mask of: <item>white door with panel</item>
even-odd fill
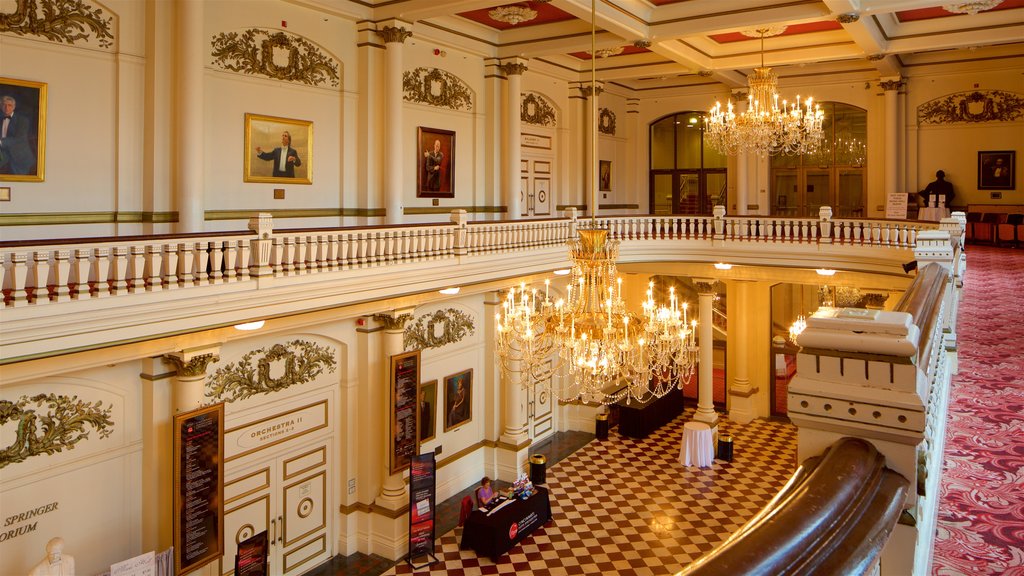
[[[529,387],[527,395],[527,416],[530,436],[534,443],[541,441],[552,435],[556,428],[555,423],[555,413],[553,396],[551,392],[552,378],[550,371],[552,364],[549,359],[548,364],[547,376],[534,382],[534,385]]]

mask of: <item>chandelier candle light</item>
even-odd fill
[[[596,59],[592,57],[592,136],[593,156],[589,229],[580,229],[578,238],[567,243],[572,266],[566,289],[566,298],[551,302],[550,281],[546,281],[542,300],[537,291],[521,284],[518,290],[510,289],[496,318],[496,346],[502,369],[507,378],[517,374],[524,388],[555,381],[555,372],[564,364],[568,377],[559,388],[551,390],[553,396],[564,401],[580,400],[610,404],[625,398],[640,400],[662,396],[689,381],[697,364],[696,320],[689,320],[687,305],[676,298],[674,288],[670,289],[669,302],[663,306],[655,302],[651,282],[640,315],[630,311],[623,300],[622,280],[617,274],[616,264],[619,242],[608,239],[608,231],[598,228],[595,214],[597,181],[597,120]],[[596,2],[592,0],[591,54],[596,53]]]
[[[810,96],[801,103],[799,94],[793,103],[786,100],[779,101],[777,76],[770,67],[764,66],[764,37],[780,34],[786,30],[785,26],[776,28],[761,28],[754,31],[743,31],[744,35],[761,38],[761,63],[748,78],[748,102],[746,111],[737,115],[731,102],[724,109],[718,101],[705,118],[705,138],[708,144],[725,154],[734,155],[746,152],[755,152],[761,156],[784,154],[806,154],[815,152],[823,139],[822,128],[824,113]]]

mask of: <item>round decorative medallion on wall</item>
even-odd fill
[[[307,497],[302,500],[298,503],[297,509],[297,513],[300,518],[307,518],[313,512],[314,508],[314,504],[312,499]]]
[[[245,540],[252,537],[255,533],[255,527],[251,524],[243,524],[238,530],[235,537],[236,544],[240,544]]]

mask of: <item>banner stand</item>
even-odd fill
[[[435,528],[436,464],[434,451],[413,457],[411,462],[410,479],[409,540],[407,562],[414,570],[435,564],[438,560],[434,554],[435,544]],[[416,564],[417,559],[425,563]]]

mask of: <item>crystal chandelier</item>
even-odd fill
[[[770,67],[764,65],[764,36],[781,34],[785,27],[772,28],[761,28],[753,32],[743,31],[748,36],[759,35],[761,42],[761,63],[748,78],[748,101],[747,110],[739,114],[735,113],[731,101],[724,110],[718,101],[705,118],[705,138],[708,144],[723,153],[733,155],[745,152],[755,152],[761,156],[784,154],[806,154],[815,152],[823,139],[822,126],[825,113],[809,97],[801,103],[799,94],[792,104],[786,100],[779,101],[777,76]]]
[[[974,1],[960,2],[944,5],[941,7],[948,12],[952,13],[973,15],[983,11],[991,10],[1000,4],[1002,0],[976,0]]]
[[[790,341],[795,342],[797,337],[806,329],[806,320],[804,315],[800,314],[790,327],[789,330]]]
[[[652,282],[638,315],[628,309],[623,298],[622,280],[617,274],[618,241],[609,240],[607,230],[598,229],[595,215],[597,182],[597,90],[592,90],[592,145],[594,150],[591,177],[591,217],[589,228],[580,229],[578,238],[567,242],[572,265],[565,298],[551,302],[550,283],[546,280],[543,300],[535,289],[528,290],[525,285],[509,290],[501,310],[496,316],[496,347],[502,370],[508,376],[517,374],[525,388],[540,382],[554,382],[553,374],[564,365],[567,377],[560,387],[551,390],[553,396],[564,401],[579,400],[609,404],[625,398],[641,400],[663,396],[691,379],[697,362],[696,321],[689,318],[687,305],[678,301],[672,288],[667,304],[658,304],[654,299]],[[596,52],[596,4],[592,1],[592,54]],[[596,87],[596,59],[591,58],[592,87]]]
[[[488,12],[488,16],[494,21],[506,23],[514,26],[520,23],[530,21],[537,17],[537,12],[527,6],[512,5],[500,6],[493,9]]]

